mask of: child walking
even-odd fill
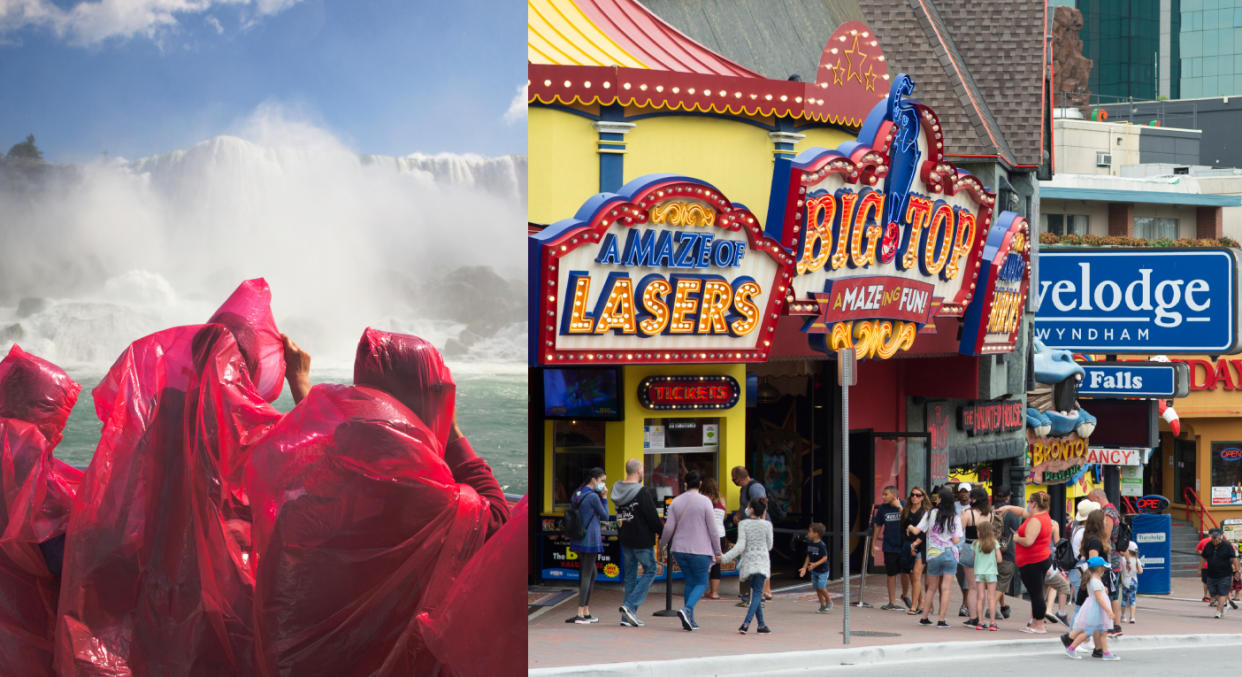
[[[819,601],[818,613],[827,613],[833,605],[829,598],[827,587],[829,570],[827,545],[823,540],[826,530],[826,525],[816,522],[810,525],[807,535],[808,542],[805,561],[799,572],[799,577],[804,577],[810,571],[812,584]]]
[[[971,545],[974,552],[976,600],[980,600],[981,607],[976,630],[998,631],[995,621],[995,597],[998,569],[1001,558],[1001,553],[992,524],[988,522],[977,522],[977,538]]]
[[[1135,623],[1135,614],[1137,587],[1137,576],[1142,573],[1143,568],[1138,556],[1138,544],[1131,540],[1123,558],[1121,576],[1122,583],[1121,594],[1121,613],[1123,620],[1129,611],[1128,623]]]
[[[1078,609],[1071,624],[1071,632],[1060,636],[1068,657],[1077,660],[1082,658],[1077,653],[1077,647],[1090,636],[1095,646],[1091,656],[1111,661],[1121,659],[1107,649],[1107,632],[1113,628],[1116,622],[1102,577],[1110,568],[1107,560],[1097,555],[1087,560],[1087,578],[1082,582],[1087,592],[1087,599]]]
[[[740,634],[746,634],[751,620],[756,617],[758,621],[758,633],[765,634],[771,632],[764,619],[762,604],[762,595],[757,592],[764,590],[764,582],[770,575],[770,560],[769,553],[774,543],[773,525],[764,518],[766,507],[764,498],[756,497],[749,502],[749,518],[739,523],[737,544],[721,557],[721,564],[726,563],[740,557],[738,568],[740,578],[749,582],[749,589],[757,593],[750,595],[749,607],[744,621],[738,630]]]

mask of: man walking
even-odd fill
[[[758,498],[763,499],[766,505],[768,498],[764,486],[752,478],[744,466],[735,466],[731,471],[731,481],[740,488],[740,509],[732,516],[735,524],[746,518],[744,511],[752,499]],[[771,582],[771,576],[765,578],[763,594],[763,602],[771,598],[770,588]],[[744,607],[748,605],[749,593],[743,590],[738,606]],[[764,510],[764,519],[771,522],[771,510]],[[743,582],[738,586],[741,590],[746,587]]]
[[[876,507],[872,522],[874,550],[883,554],[888,591],[888,603],[880,608],[884,610],[899,610],[903,607],[896,605],[897,578],[901,573],[900,559],[903,541],[900,526],[901,503],[895,486],[887,486],[882,490],[881,504]],[[907,595],[903,600],[908,608],[910,603]]]
[[[624,582],[624,600],[620,609],[622,626],[637,627],[644,625],[637,615],[638,609],[645,599],[656,574],[656,569],[653,549],[658,535],[662,534],[662,524],[657,511],[654,495],[651,489],[642,485],[643,462],[633,457],[626,462],[626,479],[614,485],[611,496],[616,509],[622,558]],[[638,573],[639,565],[642,569],[641,578]]]
[[[665,527],[660,540],[662,548],[668,549],[683,573],[685,582],[684,597],[684,607],[677,612],[684,629],[690,631],[700,629],[694,618],[694,607],[707,589],[710,566],[721,557],[721,544],[717,533],[711,500],[699,492],[701,480],[698,471],[690,470],[685,477],[685,491],[674,499],[669,506]]]
[[[1223,538],[1222,529],[1214,528],[1209,531],[1210,541],[1204,546],[1201,555],[1206,564],[1206,578],[1208,593],[1217,609],[1215,618],[1221,619],[1227,607],[1233,575],[1240,569],[1235,546]]]

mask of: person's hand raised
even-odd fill
[[[284,354],[286,366],[286,375],[295,404],[305,397],[311,386],[309,375],[311,356],[297,345],[292,339],[285,334],[281,334],[284,347]]]

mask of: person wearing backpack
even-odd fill
[[[731,478],[733,483],[740,488],[740,507],[733,517],[735,525],[748,516],[743,513],[749,505],[751,500],[762,499],[765,504],[764,519],[770,522],[779,517],[773,514],[772,507],[773,503],[769,500],[764,486],[752,478],[744,466],[735,466],[731,471]],[[748,587],[742,581],[739,607],[748,606],[749,601]],[[770,576],[765,579],[762,601],[769,601],[772,597],[770,590]]]
[[[653,491],[642,484],[644,467],[641,459],[633,458],[626,462],[626,479],[615,484],[611,493],[611,498],[616,508],[624,576],[624,601],[620,608],[622,626],[637,627],[644,625],[637,615],[639,606],[644,602],[656,574],[656,568],[653,548],[663,526],[658,514]],[[638,568],[641,564],[642,576],[638,576]]]
[[[606,475],[602,468],[595,467],[587,470],[585,483],[572,495],[570,507],[565,511],[564,521],[566,534],[571,540],[570,550],[577,553],[579,561],[579,600],[577,616],[566,619],[566,623],[586,624],[597,623],[599,619],[590,614],[589,603],[596,575],[596,561],[603,548],[600,526],[601,520],[607,520],[608,514],[603,498],[606,487]]]

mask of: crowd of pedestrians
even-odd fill
[[[1108,640],[1122,635],[1121,623],[1135,624],[1138,578],[1144,569],[1128,526],[1102,490],[1093,491],[1075,507],[1064,528],[1050,517],[1051,497],[1044,491],[1035,492],[1021,505],[1012,504],[1012,491],[1000,486],[991,498],[983,487],[964,483],[927,491],[915,485],[904,502],[895,486],[885,487],[871,517],[873,554],[886,571],[887,601],[880,610],[904,610],[924,626],[948,628],[954,587],[962,592],[958,614],[969,628],[994,632],[1014,613],[1006,599],[1016,575],[1029,595],[1030,612],[1019,632],[1046,635],[1050,626],[1065,626],[1061,639],[1070,658],[1080,659],[1079,648],[1090,647],[1093,658],[1119,660],[1108,648]],[[625,600],[620,608],[622,626],[642,627],[638,614],[656,573],[655,543],[680,569],[685,579],[682,607],[676,613],[685,631],[699,630],[694,608],[703,596],[719,600],[720,565],[736,560],[745,615],[737,631],[746,635],[754,621],[760,634],[772,632],[764,613],[772,578],[770,555],[774,540],[771,512],[764,487],[739,466],[730,475],[741,491],[741,509],[730,517],[737,526],[737,542],[729,548],[725,538],[726,506],[714,480],[689,470],[684,479],[685,490],[670,503],[661,522],[652,490],[642,485],[643,462],[633,458],[626,464],[626,479],[613,487],[624,571]],[[599,522],[607,519],[604,470],[594,467],[571,501],[584,523],[584,537],[571,544],[582,563],[578,614],[568,622],[595,623],[589,608],[596,554],[602,551]],[[1241,571],[1236,547],[1214,528],[1198,547],[1203,561],[1204,602],[1211,602],[1217,619],[1236,606]],[[827,589],[830,560],[824,524],[812,523],[805,534],[806,553],[798,577],[809,577],[822,615],[833,608]]]

